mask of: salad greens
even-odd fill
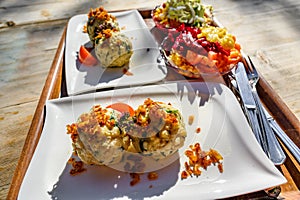
[[[212,10],[212,6],[205,6],[201,4],[201,0],[168,0],[166,3],[166,9],[168,10],[167,14],[167,18],[183,23],[187,24],[191,24],[193,26],[198,27],[202,26],[205,22],[205,18],[204,14],[206,9]]]

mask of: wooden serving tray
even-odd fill
[[[44,112],[44,107],[47,100],[63,97],[67,96],[65,79],[64,74],[64,59],[65,39],[67,27],[66,26],[62,35],[53,61],[51,66],[43,89],[25,142],[20,158],[13,177],[7,199],[17,199],[21,184],[31,160],[43,129],[45,110]],[[259,94],[263,102],[285,132],[295,143],[300,148],[300,125],[299,121],[282,100],[262,76],[258,83],[257,88]],[[284,175],[288,181],[287,183],[280,186],[282,195],[292,192],[299,194],[300,182],[300,165],[291,154],[286,147],[282,144],[286,154],[287,158],[284,164],[277,167]],[[267,197],[265,191],[261,191],[232,198],[229,199],[238,199],[243,198],[247,199],[252,198],[258,198]],[[154,27],[154,24],[151,18],[151,10],[139,10],[145,21],[150,29]],[[170,80],[176,79],[176,75],[172,74],[168,74]]]

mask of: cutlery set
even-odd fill
[[[264,107],[262,103],[256,90],[256,84],[259,79],[259,75],[254,65],[251,60],[249,56],[243,56],[245,61],[245,62],[239,62],[237,68],[231,71],[231,79],[230,83],[235,91],[239,96],[241,104],[247,119],[252,130],[258,142],[262,148],[265,153],[274,164],[277,165],[283,164],[286,158],[286,156],[279,142],[276,137],[277,135],[290,151],[298,162],[300,161],[300,150],[295,144],[284,132]]]
[[[249,56],[242,53],[245,62],[239,62],[237,68],[232,69],[228,76],[230,80],[228,84],[230,84],[233,91],[239,96],[241,104],[247,119],[252,130],[258,142],[261,146],[263,150],[269,158],[275,165],[279,165],[284,163],[286,156],[283,151],[276,137],[276,136],[280,139],[293,155],[300,164],[300,149],[296,145],[285,133],[278,124],[263,106],[256,90],[256,84],[259,79],[259,75],[254,65]],[[217,18],[214,18],[214,23],[220,27],[224,27],[218,20]]]

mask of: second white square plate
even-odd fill
[[[132,42],[134,52],[129,64],[128,74],[124,73],[124,68],[113,68],[105,69],[100,66],[86,67],[79,62],[77,57],[80,46],[89,42],[88,34],[83,32],[83,28],[87,21],[87,15],[78,15],[71,18],[68,24],[66,36],[65,59],[65,72],[67,91],[69,95],[74,95],[89,92],[93,92],[98,89],[147,84],[159,81],[165,78],[167,73],[167,69],[163,62],[157,62],[160,55],[158,45],[139,12],[135,10],[120,12],[111,13],[116,17],[122,32],[129,37]]]

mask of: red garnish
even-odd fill
[[[115,103],[108,106],[107,107],[107,108],[111,108],[118,111],[122,113],[129,113],[131,117],[132,116],[134,115],[134,109],[130,106],[127,104],[123,103],[119,102],[121,103]]]
[[[79,61],[86,66],[93,66],[97,64],[98,62],[98,61],[90,52],[87,48],[82,45],[79,50],[78,57]]]

